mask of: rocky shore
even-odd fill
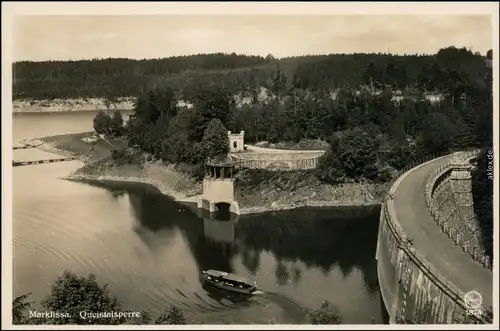
[[[59,112],[82,111],[96,111],[109,109],[132,110],[135,98],[129,97],[127,98],[120,98],[116,101],[108,104],[104,98],[71,99],[33,100],[14,100],[12,105],[14,113],[31,112]]]
[[[135,97],[124,97],[122,98],[118,98],[113,102],[108,102],[103,98],[62,99],[47,99],[43,100],[21,99],[13,100],[12,105],[13,113],[40,113],[63,112],[99,111],[102,110],[133,110],[135,99]],[[182,101],[177,102],[179,107],[192,107],[192,104]]]
[[[327,185],[319,182],[311,172],[304,172],[288,171],[274,172],[259,170],[240,170],[236,177],[236,199],[240,205],[241,214],[252,214],[273,211],[287,210],[304,207],[326,207],[369,206],[378,205],[386,189],[386,184],[375,184],[349,183],[337,185]],[[48,151],[82,156],[85,166],[70,174],[62,179],[96,183],[115,182],[133,182],[146,184],[154,186],[162,193],[182,203],[195,203],[202,192],[202,183],[179,169],[174,165],[165,165],[160,161],[148,161],[144,155],[136,155],[135,160],[119,163],[110,159],[111,148],[108,143],[100,141],[92,143],[94,155],[86,155],[90,145],[88,138],[92,133],[40,138],[45,141],[44,148]]]

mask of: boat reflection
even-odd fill
[[[234,304],[238,303],[242,303],[248,300],[252,295],[250,294],[246,294],[227,291],[217,288],[213,286],[208,283],[202,283],[202,287],[210,298],[220,303],[225,303],[223,302],[228,301]]]

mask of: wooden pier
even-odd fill
[[[17,146],[13,147],[13,150],[28,149],[30,149],[38,147],[39,146],[24,145],[26,146]]]
[[[20,166],[29,165],[42,164],[60,162],[78,160],[78,158],[76,157],[65,157],[67,158],[63,158],[49,159],[43,160],[23,161],[13,161],[12,163],[13,167]]]
[[[21,143],[24,145],[20,146],[13,146],[13,150],[28,149],[37,148],[44,144],[42,143],[36,145],[30,144]]]

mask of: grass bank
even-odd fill
[[[122,138],[116,139],[110,139],[96,136],[91,132],[48,137],[40,139],[53,150],[82,156],[85,165],[67,177],[68,179],[92,182],[116,181],[121,182],[137,182],[152,185],[159,189],[162,193],[182,202],[193,203],[202,192],[202,183],[175,165],[166,165],[158,160],[154,160],[142,153],[135,153],[118,160],[112,160],[111,155],[112,149],[126,147],[126,140]],[[316,178],[312,171],[274,171],[243,169],[236,174],[236,198],[239,203],[242,214],[248,214],[307,207],[348,206],[363,206],[378,205],[387,188],[387,184],[372,184],[354,183],[335,185],[328,185],[321,182]]]

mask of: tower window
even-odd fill
[[[233,148],[237,148],[237,143],[235,140],[233,143]]]

